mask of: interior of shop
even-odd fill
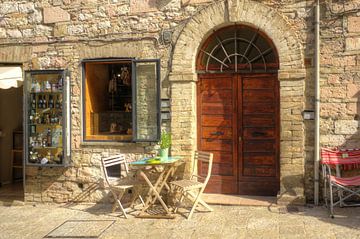
[[[1,68],[0,70],[0,82],[1,80],[0,89],[0,200],[6,199],[11,200],[23,200],[24,196],[23,183],[23,128],[23,86],[7,87],[6,84],[2,84],[7,80],[2,79]]]

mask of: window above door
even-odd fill
[[[269,37],[259,29],[253,28],[246,25],[235,25],[217,30],[206,40],[200,49],[197,59],[197,69],[198,73],[227,73],[250,72],[267,72],[277,70],[279,67],[277,51],[273,43]]]
[[[160,87],[159,60],[140,60],[116,58],[118,59],[92,59],[83,61],[83,86],[84,91],[83,96],[83,106],[84,111],[83,124],[84,141],[121,141],[125,142],[144,141],[158,141],[160,133]]]

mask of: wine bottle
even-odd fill
[[[38,108],[42,108],[43,105],[42,96],[39,95],[38,98]]]
[[[36,104],[35,95],[32,94],[31,108],[34,109],[36,108]]]
[[[54,107],[54,103],[52,95],[50,95],[49,98],[49,108],[53,108]]]
[[[46,139],[48,148],[49,147],[51,147],[52,143],[51,135],[51,131],[49,127],[47,130],[47,134]]]
[[[43,104],[42,108],[45,108],[43,109],[47,108],[46,96],[44,96],[43,100]]]
[[[58,109],[61,109],[62,105],[62,100],[61,96],[58,96]]]
[[[55,108],[58,108],[56,109],[60,108],[59,98],[57,97],[55,101]]]

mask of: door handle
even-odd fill
[[[224,132],[218,131],[216,132],[209,133],[211,134],[209,135],[216,136],[224,135]]]
[[[264,136],[267,134],[263,132],[253,132],[252,135],[253,136],[255,137],[260,136]]]
[[[242,137],[240,135],[238,138],[239,142],[242,141]]]

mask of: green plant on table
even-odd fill
[[[171,145],[172,141],[171,137],[171,133],[164,131],[162,131],[161,135],[160,144],[160,148],[163,149],[169,148]]]

